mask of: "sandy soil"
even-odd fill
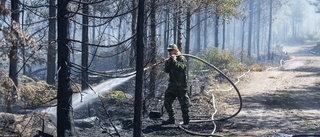
[[[249,80],[240,86],[241,93],[243,97],[243,108],[239,115],[232,120],[235,123],[229,128],[223,128],[225,133],[229,132],[231,135],[242,136],[264,136],[271,135],[275,136],[288,135],[301,135],[305,133],[320,133],[320,94],[319,89],[320,80],[319,76],[320,66],[320,56],[311,54],[309,51],[315,44],[308,45],[296,45],[286,48],[287,53],[292,56],[292,60],[287,61],[279,68],[261,72],[255,72],[249,73],[245,78]]]

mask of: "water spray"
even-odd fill
[[[121,75],[112,75],[108,74],[108,77],[112,78],[116,78],[109,81],[107,81],[96,86],[91,89],[86,89],[88,90],[92,90],[96,91],[92,93],[88,91],[84,91],[88,94],[81,95],[83,94],[78,95],[73,98],[73,102],[82,102],[80,100],[81,96],[86,99],[86,100],[81,103],[76,103],[74,107],[74,109],[81,107],[81,106],[90,101],[90,100],[98,97],[98,94],[103,93],[108,91],[112,88],[117,86],[130,79],[136,75],[136,72],[132,72],[127,74]],[[182,54],[176,56],[183,56],[193,58],[198,60],[213,68],[226,78],[229,82],[233,86],[237,93],[239,98],[239,104],[240,104],[239,108],[236,113],[230,116],[223,118],[214,120],[213,116],[214,116],[216,112],[216,108],[214,107],[215,111],[212,115],[212,116],[211,120],[190,120],[190,123],[212,122],[214,126],[214,131],[210,134],[206,134],[195,132],[185,129],[181,126],[180,122],[179,127],[189,133],[197,135],[208,136],[219,136],[217,135],[213,135],[214,132],[216,128],[214,121],[224,121],[232,118],[236,116],[241,111],[242,107],[242,98],[238,89],[235,84],[231,81],[229,77],[224,74],[223,72],[213,65],[202,59],[198,57],[188,54]],[[144,72],[145,71],[151,68],[167,61],[169,58],[165,59],[163,59],[160,61],[149,66],[144,68]],[[55,115],[56,109],[57,108],[50,108],[52,109],[47,109],[42,111],[49,111],[49,113],[51,113]],[[81,69],[81,66],[78,66],[73,64],[73,68],[74,67]],[[91,70],[90,70],[92,74],[98,73],[98,72]],[[213,100],[213,105],[214,103],[214,98]],[[123,81],[118,81],[121,80]]]

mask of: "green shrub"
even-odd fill
[[[237,59],[236,60],[233,54],[235,53],[228,50],[223,50],[220,52],[218,48],[214,47],[209,47],[208,49],[196,55],[198,57],[217,67],[219,69],[225,72],[228,72],[243,71],[245,67],[245,65],[239,62],[241,61]],[[216,75],[217,73],[214,69],[204,63],[200,62],[199,60],[193,59],[191,61],[190,59],[190,64],[189,69],[191,73],[190,75],[191,77],[196,74],[191,74],[193,73],[197,73],[196,75]]]
[[[33,79],[24,75],[23,76],[19,78],[19,82],[20,98],[23,103],[28,106],[31,105],[31,106],[38,105],[45,105],[44,102],[46,102],[56,97],[57,93],[57,91],[52,89],[51,86],[44,81],[43,80],[37,81],[36,81]]]

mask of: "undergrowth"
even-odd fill
[[[209,47],[208,49],[200,53],[196,54],[196,56],[200,58],[217,67],[217,68],[225,73],[228,72],[240,72],[246,70],[246,65],[240,62],[240,60],[235,58],[234,55],[234,51],[224,50],[220,52],[218,48],[214,47]],[[192,77],[196,75],[205,76],[214,76],[218,74],[218,72],[214,70],[214,69],[202,62],[197,60],[190,60],[189,73],[190,71],[189,76]]]

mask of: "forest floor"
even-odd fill
[[[237,85],[242,97],[243,104],[240,113],[236,116],[225,121],[215,121],[216,129],[213,136],[247,136],[270,137],[283,137],[295,135],[320,135],[320,56],[310,53],[310,49],[315,46],[314,42],[309,44],[298,44],[285,47],[287,53],[291,59],[283,61],[282,66],[261,72],[251,71],[242,77]],[[91,116],[95,116],[99,117],[99,121],[92,127],[92,122],[80,128],[79,125],[76,129],[76,134],[81,137],[90,136],[95,137],[114,136],[118,136],[114,128],[109,120],[109,115],[120,136],[133,136],[133,128],[134,98],[120,99],[109,99],[103,98],[103,104],[98,100],[89,104],[83,108],[75,111],[75,120]],[[190,111],[189,115],[192,120],[210,120],[214,111],[212,100],[212,93],[215,99],[214,105],[218,110],[214,117],[215,120],[231,116],[239,109],[239,98],[234,89],[227,91],[217,91],[212,89],[227,89],[231,87],[220,83],[219,78],[205,77],[196,77],[189,80],[189,85],[193,86],[192,90]],[[154,119],[150,119],[147,111],[142,120],[142,132],[143,136],[150,137],[181,136],[179,137],[194,136],[200,136],[200,135],[188,133],[177,126],[182,120],[179,102],[175,101],[174,105],[176,112],[176,124],[166,125],[161,125],[162,120],[166,120],[168,117],[166,113],[160,118]],[[211,134],[215,128],[211,122],[203,122],[201,123],[190,123],[188,130],[199,133],[206,134]],[[155,99],[150,101],[150,106],[146,106],[160,112],[163,102],[163,94],[166,89],[165,83],[164,86],[160,86],[160,90]],[[242,74],[237,74],[230,79],[234,80]],[[205,87],[204,91],[208,92],[201,92],[201,86]],[[108,115],[103,106],[108,110]]]
[[[217,136],[272,136],[277,137],[297,135],[319,135],[320,125],[320,56],[310,53],[310,49],[316,44],[298,44],[285,47],[287,53],[291,59],[284,61],[283,65],[277,68],[273,68],[267,71],[257,72],[251,71],[241,78],[238,87],[241,93],[243,104],[241,112],[234,118],[224,121],[215,121],[217,126],[214,135]],[[168,125],[161,125],[161,121],[167,119],[166,113],[159,119],[144,118],[142,122],[142,128],[143,135],[147,137],[156,136],[200,136],[188,133],[178,127],[178,123],[182,121],[180,107],[178,100],[174,104],[176,111],[176,124]],[[235,113],[239,107],[239,100],[235,90],[225,92],[219,91],[212,92],[216,99],[215,105],[218,110],[215,119],[227,117]],[[191,119],[201,120],[209,120],[213,111],[212,99],[210,94],[202,93],[195,91],[191,98],[192,107],[191,105],[190,115]],[[105,104],[115,104],[109,107],[109,113],[118,122],[123,123],[133,117],[133,99],[128,99],[125,101],[108,100]],[[188,130],[209,135],[215,128],[211,122],[206,122],[202,123],[190,123]],[[118,130],[122,136],[133,136],[133,129],[127,121],[127,128]],[[82,129],[77,131],[80,136],[92,135],[99,136],[96,132],[89,132],[93,129]],[[161,110],[162,101],[161,96],[157,99],[155,110]],[[208,78],[198,78],[199,81],[213,81],[209,87],[215,84],[214,79]]]
[[[241,93],[243,104],[241,112],[234,118],[224,121],[215,121],[216,126],[215,136],[272,136],[277,137],[297,135],[319,135],[320,126],[320,56],[309,52],[315,44],[302,44],[292,45],[285,48],[291,59],[284,61],[283,65],[277,68],[273,68],[267,71],[257,72],[252,71],[248,73],[240,79],[240,83],[237,85]],[[183,137],[188,136],[200,136],[188,133],[178,127],[178,123],[182,121],[180,107],[177,100],[174,105],[176,110],[176,124],[168,125],[161,125],[161,121],[167,119],[166,113],[159,119],[144,118],[142,122],[143,127],[142,131],[144,136],[148,137],[157,136],[179,136]],[[216,99],[215,105],[218,110],[215,119],[227,117],[235,113],[239,107],[239,100],[235,90],[225,92],[217,91],[213,93]],[[190,114],[191,119],[198,119],[206,120],[210,119],[213,112],[212,96],[205,93],[195,92],[191,97],[192,104]],[[133,117],[133,99],[121,100],[123,101],[111,100],[107,101],[106,104],[115,104],[108,107],[110,115],[119,122],[122,123]],[[188,130],[200,133],[209,134],[213,131],[214,127],[211,122],[206,122],[202,123],[190,123]],[[77,129],[79,136],[106,136],[106,133],[100,135],[96,132],[89,132],[93,129]],[[121,136],[133,136],[133,129],[127,121],[127,128],[123,129],[119,129]],[[155,110],[161,110],[162,100],[159,96],[156,105]],[[213,81],[209,86],[214,85],[214,80],[209,78],[209,81]]]

